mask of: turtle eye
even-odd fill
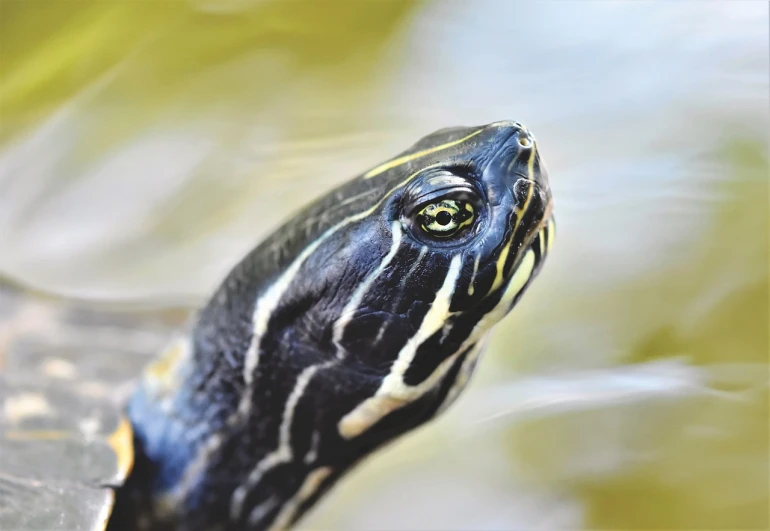
[[[473,224],[475,217],[475,209],[470,202],[457,199],[441,199],[441,200],[427,204],[416,213],[416,224],[428,235],[438,238],[449,238],[456,235]]]

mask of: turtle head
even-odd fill
[[[480,127],[445,129],[426,137],[401,154],[326,194],[290,219],[237,265],[195,320],[188,336],[146,375],[129,409],[149,479],[154,507],[178,520],[261,528],[292,523],[341,475],[362,457],[384,443],[428,420],[456,397],[468,381],[489,330],[511,309],[541,266],[553,237],[551,193],[535,137],[518,122],[504,121]]]
[[[375,219],[369,219],[371,236],[365,241],[388,240],[396,254],[387,264],[390,273],[404,289],[389,293],[394,302],[403,297],[405,306],[412,306],[422,294],[431,304],[442,301],[435,288],[445,287],[447,311],[446,326],[466,312],[484,311],[489,300],[502,298],[517,271],[521,271],[518,281],[528,281],[547,250],[552,201],[548,179],[535,138],[525,127],[516,122],[502,121],[479,128],[461,128],[439,131],[421,140],[408,153],[365,174],[364,179],[383,179],[387,188]],[[420,293],[420,288],[429,286],[429,293]],[[531,257],[523,261],[529,250],[533,251]],[[554,226],[550,224],[551,239]],[[386,176],[379,172],[396,174]]]
[[[322,291],[315,294],[324,309],[335,308],[327,320],[330,351],[350,370],[369,375],[370,386],[364,398],[350,402],[337,427],[343,438],[353,439],[373,430],[394,412],[410,406],[415,419],[425,420],[455,397],[468,380],[487,332],[511,309],[540,268],[553,238],[552,199],[547,174],[534,136],[518,122],[504,121],[481,127],[444,129],[420,140],[406,152],[364,174],[339,196],[353,196],[364,190],[377,190],[367,207],[339,222],[336,236],[318,249],[310,271],[315,271]]]

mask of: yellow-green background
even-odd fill
[[[539,280],[499,330],[471,388],[447,416],[367,461],[302,524],[308,529],[723,529],[768,528],[768,125],[768,6],[761,2],[522,2],[510,0],[407,2],[388,0],[330,1],[102,1],[0,0],[0,271],[40,287],[81,296],[200,301],[234,261],[300,205],[335,184],[387,158],[430,131],[447,126],[516,118],[535,132],[550,170],[559,230],[554,250]]]

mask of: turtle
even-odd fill
[[[182,529],[289,529],[351,468],[381,447],[442,413],[467,386],[492,329],[516,304],[541,269],[555,237],[552,194],[535,135],[517,121],[503,120],[480,126],[443,128],[421,139],[404,152],[338,186],[294,214],[235,265],[204,306],[189,313],[176,307],[133,312],[82,301],[56,301],[7,290],[0,300],[0,370],[4,400],[0,463],[0,529]],[[42,335],[54,340],[34,343]]]

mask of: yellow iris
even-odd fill
[[[451,199],[444,199],[437,202],[429,204],[420,210],[417,215],[417,219],[422,229],[427,233],[435,237],[444,238],[450,237],[456,234],[462,229],[472,224],[475,217],[475,212],[473,207],[469,202]]]

